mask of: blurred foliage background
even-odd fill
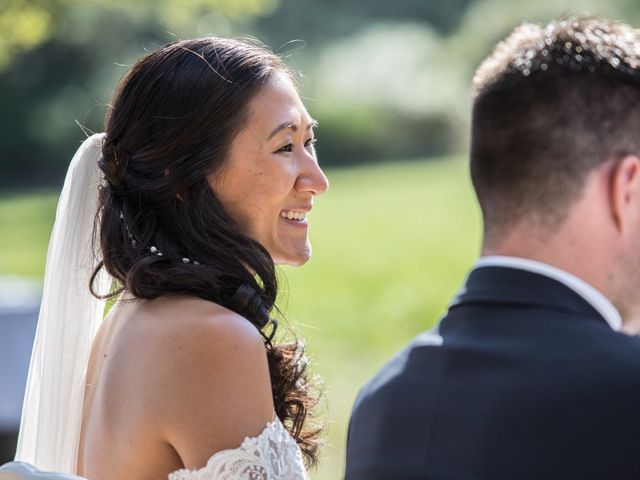
[[[511,2],[504,0],[450,0],[446,2],[415,0],[320,0],[55,0],[0,0],[0,122],[3,131],[0,146],[0,190],[60,185],[69,158],[83,135],[78,123],[93,131],[101,131],[103,117],[118,79],[139,56],[177,39],[213,34],[221,36],[253,35],[288,58],[289,63],[303,74],[302,90],[311,113],[321,121],[320,148],[323,165],[341,165],[401,158],[420,157],[465,151],[470,79],[475,65],[489,52],[494,42],[523,20],[546,20],[568,11],[598,13],[634,21],[640,14],[640,4],[633,0],[574,0]]]
[[[567,13],[594,14],[618,18],[637,26],[640,22],[640,4],[635,0],[529,0],[523,3],[506,0],[321,0],[0,0],[0,275],[12,274],[41,278],[58,193],[69,161],[84,136],[82,127],[99,132],[116,83],[138,57],[176,39],[207,35],[230,36],[253,35],[287,58],[287,62],[302,74],[302,93],[310,113],[320,121],[318,155],[333,185],[310,217],[315,254],[310,264],[300,269],[283,269],[284,292],[280,303],[297,333],[307,338],[314,369],[326,380],[325,415],[329,422],[328,437],[319,470],[311,475],[316,480],[337,479],[342,475],[348,414],[359,386],[411,337],[435,324],[479,251],[480,218],[467,177],[465,161],[469,110],[469,86],[474,68],[514,26],[525,21],[543,22]]]

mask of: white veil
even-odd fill
[[[103,316],[105,302],[92,297],[88,287],[90,277],[97,262],[97,254],[92,247],[93,222],[97,211],[98,189],[102,176],[97,163],[101,153],[103,134],[96,134],[85,140],[72,159],[57,207],[55,222],[50,240],[46,263],[43,294],[25,394],[16,460],[27,462],[43,470],[51,470],[64,473],[75,473],[83,408],[86,368],[93,340]],[[109,276],[102,270],[95,282],[98,292],[106,292],[110,285]]]

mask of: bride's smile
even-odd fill
[[[212,189],[225,208],[250,235],[267,249],[275,263],[300,265],[306,262],[311,254],[311,247],[307,233],[308,222],[307,215],[313,205],[313,197],[326,191],[329,183],[318,165],[314,146],[315,140],[313,129],[317,124],[308,114],[289,78],[277,72],[249,104],[249,118],[247,126],[238,134],[233,143],[227,163],[208,176]]]

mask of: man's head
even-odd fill
[[[545,27],[528,24],[516,28],[477,69],[474,79],[474,91],[471,156],[471,176],[483,214],[485,226],[485,250],[495,250],[515,230],[520,230],[520,239],[531,235],[541,239],[550,238],[572,218],[571,229],[581,230],[580,221],[575,219],[577,206],[590,194],[589,202],[601,202],[593,211],[604,212],[598,220],[605,224],[610,217],[611,233],[602,247],[625,253],[640,237],[640,210],[633,210],[640,201],[634,196],[640,152],[640,31],[622,23],[593,18],[569,18],[553,22]],[[640,268],[640,251],[636,256]],[[592,220],[584,215],[585,224]]]
[[[471,156],[471,174],[483,213],[489,238],[525,217],[541,226],[554,227],[565,218],[572,203],[579,195],[588,173],[611,158],[640,153],[640,33],[627,25],[595,19],[570,19],[551,23],[545,28],[527,23],[515,29],[477,69],[474,79],[474,96]]]

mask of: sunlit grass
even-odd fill
[[[468,178],[466,163],[460,160],[402,163],[330,172],[331,188],[325,196],[319,198],[309,217],[314,254],[312,259],[304,268],[283,268],[289,288],[287,315],[308,342],[308,349],[315,360],[314,368],[325,380],[329,419],[328,442],[319,471],[312,477],[317,480],[342,479],[347,422],[353,401],[361,385],[395,352],[418,333],[431,327],[438,319],[455,293],[479,250],[480,216]]]
[[[37,278],[41,278],[44,272],[47,248],[54,219],[57,200],[59,192],[48,191],[39,193],[21,196],[0,197],[0,275],[11,274]]]
[[[325,379],[325,411],[329,423],[327,442],[318,471],[311,474],[314,480],[334,480],[342,477],[348,415],[358,389],[390,356],[416,334],[431,327],[437,320],[462,281],[466,271],[477,255],[479,242],[479,215],[469,182],[465,163],[458,158],[445,161],[401,162],[371,167],[328,171],[331,187],[327,194],[317,199],[315,208],[309,216],[314,253],[312,260],[302,268],[283,268],[282,284],[285,288],[280,302],[290,324],[299,335],[306,338],[314,370]],[[0,199],[0,272],[30,276],[42,276],[47,248],[58,192]]]

